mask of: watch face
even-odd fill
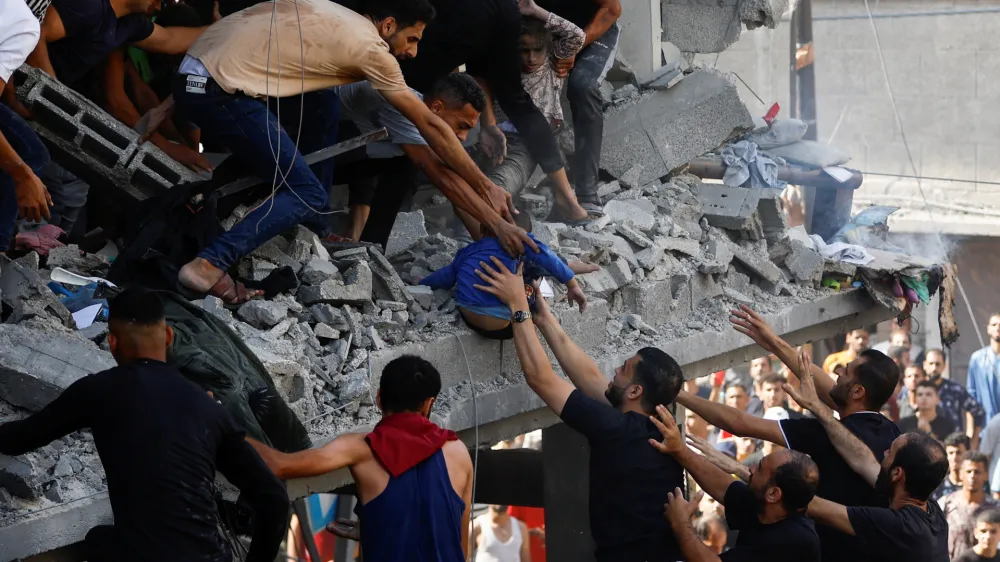
[[[526,321],[529,316],[527,312],[523,311],[518,311],[513,313],[512,319],[516,322],[520,323]]]

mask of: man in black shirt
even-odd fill
[[[757,438],[808,454],[818,465],[822,476],[816,495],[850,506],[886,506],[886,500],[874,491],[850,467],[836,450],[818,420],[807,418],[776,421],[759,418],[682,392],[678,396],[678,402],[702,417],[709,423],[738,436]],[[823,370],[810,364],[820,396],[831,406],[835,406],[845,427],[864,442],[876,458],[880,458],[900,433],[895,424],[878,412],[894,391],[899,377],[898,369],[891,359],[877,351],[865,351],[848,366],[847,373],[835,383]],[[798,357],[795,349],[776,335],[768,324],[753,310],[745,306],[733,312],[733,323],[736,330],[750,337],[767,352],[776,355],[786,366],[797,368]],[[824,562],[863,562],[871,559],[855,538],[821,525],[817,529],[822,545]]]
[[[575,58],[557,61],[557,71],[569,73],[567,93],[571,106],[575,144],[573,171],[573,182],[579,203],[587,209],[600,204],[597,192],[599,164],[603,139],[603,98],[601,92],[601,84],[614,62],[621,32],[616,22],[622,13],[621,0],[538,0],[539,5],[583,28],[586,34],[585,47]]]
[[[729,529],[739,531],[735,548],[717,557],[695,535],[690,518],[698,505],[698,501],[686,502],[679,487],[669,498],[666,514],[682,551],[684,560],[703,562],[820,562],[820,544],[813,521],[805,516],[805,510],[814,497],[820,476],[818,467],[807,455],[794,451],[782,450],[763,457],[749,472],[748,484],[733,481],[732,475],[715,466],[705,457],[688,448],[673,418],[663,406],[657,406],[659,420],[650,417],[663,436],[661,443],[651,439],[651,445],[660,452],[675,459],[692,475],[703,491],[724,505]]]
[[[674,562],[680,558],[680,551],[662,512],[668,492],[683,485],[683,470],[674,458],[660,454],[649,445],[649,440],[660,438],[660,433],[650,419],[657,405],[670,405],[682,385],[683,375],[675,360],[656,348],[644,348],[618,368],[610,384],[593,360],[567,336],[542,298],[537,299],[535,313],[529,313],[522,274],[509,272],[498,259],[493,258],[494,268],[482,262],[478,274],[488,285],[480,288],[496,296],[512,309],[515,345],[527,383],[567,425],[587,437],[590,447],[590,522],[598,562]],[[535,331],[536,325],[572,383],[556,375]]]
[[[110,302],[109,345],[119,367],[79,379],[41,411],[26,419],[0,425],[0,453],[18,456],[75,431],[90,427],[105,470],[115,523],[113,527],[96,527],[87,536],[88,560],[171,562],[177,561],[228,562],[233,556],[219,533],[214,490],[216,468],[239,490],[254,512],[254,531],[247,561],[270,562],[275,558],[287,522],[288,498],[283,486],[262,461],[225,409],[164,361],[173,335],[165,322],[163,304],[155,294],[137,287],[123,292]]]
[[[811,370],[812,362],[804,352],[799,361],[800,388],[796,390],[789,385],[786,389],[798,403],[813,413],[828,435],[831,443],[857,474],[878,493],[889,500],[888,507],[849,507],[818,497],[811,502],[807,512],[814,520],[860,540],[863,550],[872,561],[893,562],[903,560],[918,560],[924,562],[945,562],[949,561],[948,540],[949,530],[945,515],[937,504],[929,499],[949,469],[944,446],[924,433],[906,433],[895,439],[880,464],[867,446],[834,417],[834,412],[820,400]]]
[[[925,380],[918,383],[915,388],[916,398],[916,407],[914,415],[901,418],[897,424],[901,432],[905,433],[919,431],[930,435],[941,442],[955,431],[955,425],[947,416],[939,415],[938,408],[939,399],[937,386],[933,383]]]

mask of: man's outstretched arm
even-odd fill
[[[686,391],[680,391],[676,401],[704,419],[710,424],[737,436],[761,439],[786,447],[788,446],[783,435],[778,421],[765,419],[756,417],[726,405],[706,400]]]
[[[703,491],[720,503],[724,505],[726,493],[734,481],[732,476],[716,466],[706,458],[689,449],[680,433],[676,422],[664,405],[657,405],[657,416],[650,416],[650,420],[655,424],[663,437],[662,441],[650,440],[650,445],[663,454],[672,456],[696,481]]]
[[[282,480],[320,475],[361,462],[371,453],[363,434],[346,434],[338,437],[323,447],[310,449],[293,453],[283,453],[249,437],[247,439],[274,474]]]
[[[832,410],[818,398],[811,367],[813,367],[811,359],[806,352],[801,352],[797,361],[800,383],[798,390],[788,384],[783,385],[785,389],[794,400],[814,414],[822,424],[836,450],[852,469],[874,487],[880,470],[880,464],[867,446],[849,431],[835,418]]]
[[[557,415],[562,415],[563,409],[574,388],[572,384],[555,374],[535,330],[534,323],[530,319],[523,322],[512,322],[515,346],[527,383]],[[493,256],[493,266],[482,262],[476,272],[484,283],[475,287],[496,296],[514,312],[530,310],[525,293],[522,272],[523,264],[519,266],[517,273],[510,272],[499,259]],[[541,298],[536,301],[540,303],[545,299]]]
[[[732,316],[730,320],[735,330],[749,337],[767,352],[776,355],[783,364],[794,370],[798,360],[798,353],[795,348],[790,345],[776,334],[768,323],[756,312],[748,306],[740,305],[739,309],[732,311]],[[835,384],[831,377],[818,366],[811,365],[810,370],[813,374],[818,394],[825,404],[832,408],[836,405],[828,394]]]

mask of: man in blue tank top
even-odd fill
[[[440,373],[428,362],[416,356],[401,356],[388,364],[382,373],[376,401],[384,416],[371,434],[343,434],[323,447],[287,454],[250,440],[268,466],[281,480],[319,475],[348,466],[357,485],[359,503],[356,512],[360,519],[362,553],[366,562],[460,562],[468,559],[469,522],[472,493],[473,465],[468,450],[454,432],[442,429],[429,420],[430,411],[441,389]]]

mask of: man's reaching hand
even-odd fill
[[[486,200],[502,218],[513,223],[514,215],[520,214],[514,204],[512,195],[507,191],[501,187],[491,183],[488,192],[483,195]]]
[[[660,432],[663,437],[663,441],[657,441],[651,438],[649,442],[656,450],[664,454],[670,455],[674,455],[686,448],[684,440],[680,433],[675,420],[665,406],[661,405],[656,406],[657,416],[650,416],[650,419]]]
[[[480,147],[493,166],[498,166],[503,162],[507,155],[507,142],[505,134],[496,124],[492,125],[485,125],[481,128],[480,139]]]
[[[587,299],[585,294],[576,279],[572,279],[567,287],[568,290],[567,295],[568,300],[577,304],[579,308],[580,313],[585,313],[587,306]]]
[[[480,268],[474,272],[487,284],[483,285],[475,284],[475,288],[494,295],[502,302],[509,307],[518,306],[527,301],[523,276],[523,264],[519,263],[516,272],[512,272],[495,256],[491,257],[492,265],[480,261]]]
[[[830,412],[828,408],[818,396],[812,371],[812,361],[807,350],[800,350],[796,374],[799,379],[798,389],[787,383],[782,385],[784,389],[794,401],[817,416],[822,418],[822,414]]]
[[[530,238],[525,230],[501,220],[495,228],[495,234],[508,255],[515,258],[524,254],[526,247],[537,253],[540,251],[535,241]]]
[[[730,321],[733,325],[735,330],[749,337],[756,343],[766,351],[773,354],[777,352],[778,346],[780,339],[774,332],[770,326],[760,315],[747,305],[740,305],[739,309],[731,311],[731,316]]]
[[[691,524],[692,518],[697,511],[704,493],[700,491],[692,497],[690,501],[684,499],[682,490],[678,487],[672,493],[668,493],[668,502],[664,507],[665,511],[664,516],[674,529],[682,528]]]

